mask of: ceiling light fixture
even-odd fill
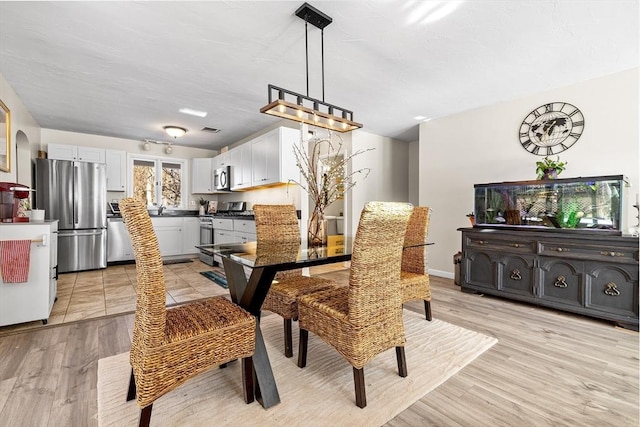
[[[294,14],[305,21],[305,40],[307,96],[268,84],[268,104],[260,109],[260,112],[271,115],[339,132],[348,132],[362,127],[363,125],[353,121],[353,112],[349,110],[324,102],[324,28],[332,22],[332,18],[305,2]],[[307,30],[309,22],[321,30],[322,68],[322,101],[309,96],[309,78],[308,41]]]
[[[186,134],[187,130],[184,128],[176,126],[164,126],[163,128],[167,134],[168,134],[173,137],[174,137],[174,139],[182,136]]]
[[[178,110],[180,111],[179,112],[190,115],[204,118],[205,117],[206,117],[208,113],[204,111],[201,111],[188,108],[182,108]]]
[[[170,143],[168,143],[167,147],[165,149],[165,153],[168,154],[172,154],[173,150],[172,144]]]

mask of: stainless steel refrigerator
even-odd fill
[[[107,264],[106,182],[106,166],[102,164],[37,158],[35,162],[35,205],[37,209],[45,209],[45,220],[58,220],[58,272],[62,273],[94,269],[106,268]]]

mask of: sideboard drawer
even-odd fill
[[[535,253],[535,245],[533,241],[510,239],[503,239],[492,237],[494,236],[488,237],[475,235],[467,236],[467,247],[471,248],[487,250],[504,251],[509,251],[510,253],[533,254]]]
[[[627,246],[618,246],[612,245],[608,242],[604,245],[597,243],[571,242],[569,241],[545,241],[543,240],[538,242],[538,254],[546,256],[598,261],[618,263],[622,263],[637,264],[638,249]]]

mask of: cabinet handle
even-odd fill
[[[478,244],[481,245],[482,245],[488,242],[482,240],[478,240],[474,242]]]
[[[613,282],[610,282],[606,284],[606,288],[604,291],[605,294],[611,296],[618,296],[622,293],[617,289],[617,285]]]
[[[569,252],[570,250],[565,248],[559,247],[557,247],[556,250],[558,252]]]
[[[513,280],[521,280],[522,278],[520,271],[517,269],[515,269],[511,272],[510,277]]]
[[[619,257],[621,257],[625,255],[624,253],[609,251],[601,251],[600,254],[604,256]]]
[[[521,245],[517,243],[513,243],[509,245],[513,247],[515,248],[517,248],[521,247]]]
[[[561,275],[562,276],[558,276],[554,284],[554,286],[561,288],[565,288],[569,286],[568,285],[565,280],[567,279],[565,277]]]

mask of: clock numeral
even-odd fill
[[[535,118],[537,118],[541,116],[541,112],[540,114],[537,109],[533,111],[532,110],[532,114],[533,114]]]
[[[573,121],[573,126],[575,127],[579,127],[584,126],[584,121],[575,121],[574,123]]]
[[[528,137],[529,132],[528,131],[522,132],[521,130],[520,134],[520,138],[522,139],[525,138],[529,138]]]
[[[553,149],[553,147],[552,146],[548,146],[547,148],[546,146],[546,155],[548,156],[554,154]]]
[[[572,112],[568,113],[568,116],[571,117],[578,113],[580,113],[580,110],[574,107],[575,108]]]
[[[539,153],[540,147],[536,145],[533,149],[534,150],[531,150],[532,153],[537,155]]]
[[[560,143],[560,145],[562,148],[561,152],[562,151],[566,150],[570,147],[564,144],[565,143]]]
[[[572,137],[576,139],[577,141],[581,135],[578,133],[573,132],[569,134],[569,137]]]
[[[545,114],[547,112],[552,112],[553,110],[553,104],[551,103],[547,104],[545,104],[544,106],[545,110]]]
[[[522,142],[522,146],[526,149],[528,150],[531,145],[533,145],[533,142],[530,140],[526,140],[528,141]]]

